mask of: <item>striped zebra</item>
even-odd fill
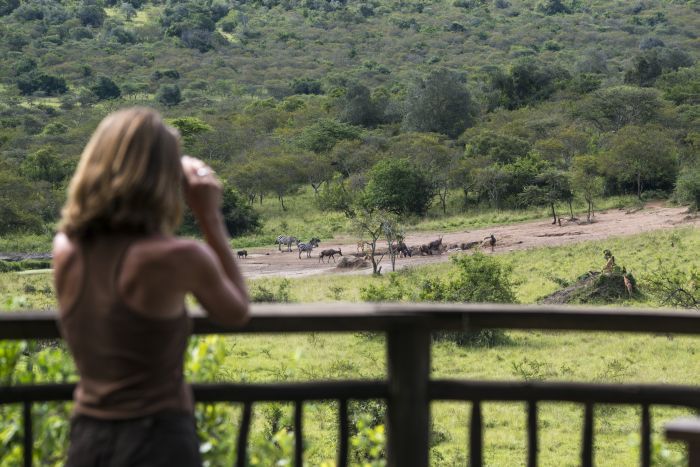
[[[283,244],[287,246],[287,251],[289,252],[293,251],[291,249],[292,244],[298,244],[299,242],[298,238],[291,236],[279,235],[274,243],[278,244],[278,251],[281,251],[281,247]]]
[[[313,248],[318,246],[321,240],[317,238],[313,238],[307,243],[298,243],[297,245],[299,253],[299,259],[301,259],[301,253],[306,251],[307,258],[310,258]]]

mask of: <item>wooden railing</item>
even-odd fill
[[[649,466],[651,462],[651,424],[649,406],[654,405],[670,405],[700,409],[700,387],[650,384],[603,384],[536,382],[505,382],[438,380],[430,378],[431,333],[435,331],[459,331],[485,329],[521,329],[700,334],[700,313],[654,310],[577,308],[493,305],[377,304],[295,305],[254,305],[250,322],[244,329],[226,329],[212,323],[198,312],[193,313],[195,334],[379,331],[387,335],[387,381],[325,381],[277,384],[197,384],[193,387],[196,400],[200,402],[241,402],[244,406],[238,441],[237,466],[245,465],[252,403],[262,401],[289,401],[294,403],[295,466],[302,467],[303,403],[310,400],[339,400],[339,422],[338,465],[346,467],[348,460],[348,401],[358,399],[386,399],[388,409],[387,452],[388,465],[395,467],[423,467],[429,464],[430,401],[439,400],[472,401],[470,429],[470,465],[482,466],[482,425],[481,404],[486,401],[524,401],[527,407],[528,466],[536,466],[538,459],[537,417],[539,401],[563,401],[579,403],[585,406],[581,465],[593,465],[593,410],[595,403],[641,405],[640,433],[642,439],[640,465]],[[25,465],[32,465],[31,403],[39,401],[71,400],[72,385],[53,384],[49,385],[0,387],[0,404],[21,403],[24,407],[24,427]],[[55,313],[49,312],[0,313],[0,340],[58,338]],[[697,456],[698,443],[691,430],[688,436],[691,463]]]

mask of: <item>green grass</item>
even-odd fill
[[[432,377],[496,380],[532,380],[669,383],[699,385],[700,379],[695,367],[700,337],[610,333],[510,331],[510,344],[487,348],[463,348],[449,342],[436,342],[432,349]],[[315,334],[208,337],[225,345],[223,361],[217,363],[205,379],[251,382],[349,378],[380,378],[385,376],[384,337],[364,334]],[[643,285],[645,277],[656,269],[659,259],[671,261],[679,268],[700,267],[700,230],[693,228],[680,228],[671,230],[552,248],[542,248],[499,255],[500,260],[512,264],[519,301],[529,304],[558,287],[557,281],[570,281],[589,269],[600,269],[604,262],[601,252],[605,248],[611,249],[620,265],[625,265]],[[485,459],[486,465],[523,465],[526,458],[526,411],[523,403],[489,403],[484,405]],[[634,465],[638,464],[640,413],[637,407],[600,405],[596,410],[595,440],[597,465]],[[541,404],[540,418],[540,466],[573,466],[579,463],[583,410],[578,404]],[[432,465],[464,465],[468,457],[467,440],[470,405],[466,403],[433,403],[434,432],[441,441],[431,451]],[[359,301],[359,288],[372,282],[385,282],[388,278],[338,274],[291,280],[292,299],[301,302]],[[0,275],[0,296],[7,297],[0,305],[5,309],[32,308],[53,308],[55,304],[49,274],[22,275],[8,273]],[[309,466],[334,459],[337,409],[333,403],[310,403],[305,409],[305,433]],[[654,407],[652,413],[654,443],[666,449],[667,459],[657,459],[659,465],[679,465],[683,452],[682,445],[663,442],[662,428],[664,423],[689,411],[665,407]],[[409,284],[429,275],[442,276],[450,274],[452,266],[447,262],[408,270],[398,276]],[[263,432],[269,417],[265,404],[258,404],[255,411],[254,434]],[[653,298],[643,295],[622,305],[655,306]],[[252,286],[276,286],[282,279],[252,280]],[[220,428],[239,419],[239,409],[231,409]],[[284,406],[285,417],[291,417],[291,407]]]
[[[263,199],[263,203],[256,202],[254,206],[261,214],[263,225],[259,233],[233,238],[232,245],[236,248],[272,245],[276,237],[281,234],[293,235],[305,240],[315,235],[324,240],[342,237],[358,238],[348,219],[341,213],[322,212],[317,207],[313,191],[307,187],[303,187],[298,193],[285,199],[286,210],[282,209],[278,200],[270,196]],[[531,208],[519,210],[498,210],[482,207],[463,208],[462,203],[462,195],[455,190],[448,199],[448,209],[444,214],[438,205],[433,206],[424,218],[406,217],[403,222],[406,231],[431,231],[448,232],[543,219],[549,217],[549,210],[545,208]],[[600,200],[595,209],[617,208],[634,205],[637,201],[632,197],[620,197],[616,196]],[[574,204],[574,215],[585,216],[585,206],[578,202]],[[564,205],[560,207],[562,215],[566,213]]]

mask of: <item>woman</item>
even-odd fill
[[[192,293],[215,321],[228,327],[244,324],[248,317],[248,297],[243,280],[234,260],[220,212],[221,187],[212,170],[197,158],[181,157],[177,132],[165,125],[155,110],[134,108],[113,113],[102,121],[85,148],[70,187],[53,251],[55,278],[61,330],[76,363],[80,379],[74,394],[75,404],[67,466],[201,465],[194,424],[192,394],[183,377],[183,356],[192,325],[184,307],[185,294]],[[203,232],[206,243],[172,236],[182,217],[182,193]]]

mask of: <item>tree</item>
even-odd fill
[[[367,185],[364,192],[363,199],[367,206],[381,209],[398,214],[414,214],[423,215],[427,210],[434,195],[434,191],[429,179],[419,170],[406,159],[386,159],[379,162],[369,171]]]
[[[297,164],[303,168],[302,175],[311,186],[316,196],[319,194],[319,189],[324,182],[328,182],[333,176],[334,172],[330,162],[330,158],[326,155],[318,154],[310,152],[304,152],[296,156]]]
[[[0,17],[8,15],[20,6],[20,0],[0,0]]]
[[[586,155],[576,156],[573,160],[573,168],[571,174],[571,182],[573,190],[581,194],[587,203],[587,222],[590,223],[594,214],[594,199],[603,195],[604,181],[599,172],[598,168],[598,164],[594,156]]]
[[[100,6],[95,4],[84,4],[78,11],[78,16],[83,26],[90,26],[96,28],[101,27],[103,23],[106,16],[104,9]]]
[[[177,84],[162,84],[159,88],[156,94],[156,100],[162,104],[168,106],[173,106],[179,104],[182,100],[180,88]]]
[[[662,128],[652,125],[645,125],[641,126],[629,125],[617,132],[612,138],[609,150],[604,153],[601,161],[604,171],[607,175],[620,181],[633,183],[636,187],[637,196],[640,200],[645,183],[659,188],[670,187],[675,177],[677,169],[676,144],[666,133]]]
[[[44,147],[28,156],[21,164],[21,171],[22,175],[31,180],[40,180],[48,182],[54,185],[61,183],[71,172],[71,168],[66,166],[51,148]]]
[[[537,9],[546,15],[564,14],[568,14],[572,12],[570,8],[563,3],[562,0],[543,0],[538,4]]]
[[[337,143],[333,148],[330,154],[331,160],[331,165],[345,177],[349,177],[353,174],[359,174],[367,171],[378,161],[380,148],[372,144],[359,140],[344,140]]]
[[[389,213],[384,210],[364,207],[355,207],[352,213],[352,224],[355,231],[361,238],[369,238],[370,253],[369,257],[373,267],[373,274],[377,275],[381,273],[381,268],[379,265],[385,254],[377,255],[377,242],[385,233],[385,223],[391,218]]]
[[[38,91],[43,92],[50,96],[54,96],[66,93],[68,89],[64,78],[50,75],[36,71],[31,72],[18,77],[17,84],[20,93],[24,95],[30,95]]]
[[[360,134],[360,130],[356,127],[330,119],[322,119],[311,125],[306,127],[296,139],[296,144],[303,149],[319,153],[328,153],[339,141],[346,140],[353,140],[359,138]]]
[[[551,209],[553,220],[552,224],[557,224],[557,215],[555,205],[559,202],[568,202],[571,210],[571,202],[573,198],[568,177],[564,172],[553,169],[550,169],[536,176],[535,183],[537,184],[527,186],[519,196],[521,202],[525,205],[549,205]],[[573,218],[573,211],[571,215]]]
[[[387,153],[394,158],[406,158],[412,161],[415,166],[430,182],[434,191],[438,196],[444,213],[446,213],[446,201],[451,185],[451,176],[458,159],[456,152],[445,140],[444,136],[437,134],[415,133],[404,133],[392,139]]]
[[[700,211],[700,168],[697,163],[692,166],[687,167],[680,175],[676,183],[675,194],[678,199],[683,202],[689,202],[696,211]]]
[[[194,143],[195,139],[198,135],[212,131],[213,129],[209,124],[197,117],[180,117],[178,118],[165,120],[167,123],[178,129],[182,138],[186,145],[190,145]]]
[[[633,86],[614,86],[596,91],[588,95],[577,107],[574,114],[592,123],[601,131],[616,131],[627,125],[639,125],[653,122],[658,118],[664,103],[657,90],[648,88],[641,88]]]
[[[368,88],[358,83],[352,83],[346,90],[344,95],[340,100],[340,120],[348,123],[352,125],[357,125],[367,127],[372,127],[381,122],[381,110],[372,99]]]
[[[104,76],[100,76],[97,80],[96,84],[91,87],[92,92],[101,100],[115,99],[121,97],[121,90],[113,80],[108,77]]]
[[[445,69],[441,69],[432,72],[424,79],[417,82],[409,91],[405,104],[405,113],[403,125],[408,131],[432,132],[444,134],[452,138],[459,136],[465,129],[473,124],[477,109],[461,79],[460,74]]]
[[[488,159],[489,161],[503,164],[512,162],[517,159],[526,155],[530,150],[530,145],[527,141],[517,137],[490,131],[482,131],[472,138],[470,138],[465,146],[464,153],[466,157],[483,157]]]

